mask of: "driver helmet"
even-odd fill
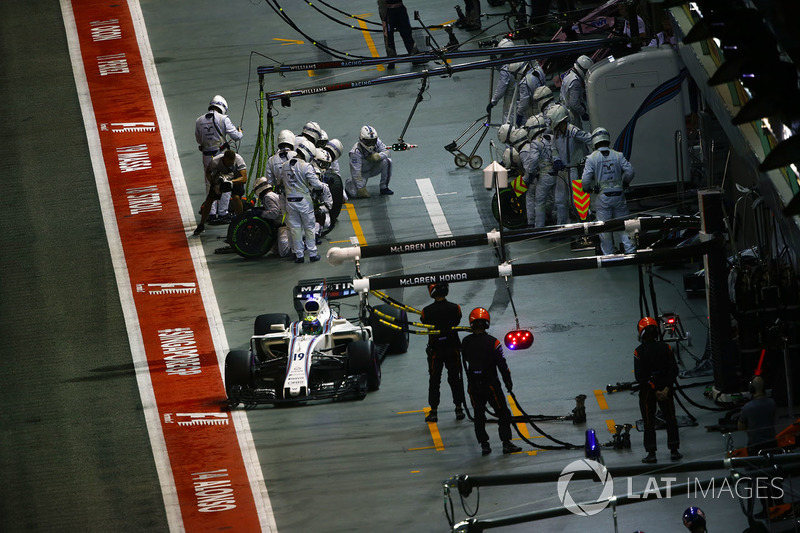
[[[317,335],[321,334],[323,329],[321,324],[319,320],[316,315],[309,315],[304,318],[302,325],[302,333],[305,335]]]

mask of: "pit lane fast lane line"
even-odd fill
[[[278,531],[245,414],[223,410],[225,391],[221,380],[222,354],[227,344],[200,243],[189,244],[186,234],[194,219],[138,0],[110,4],[100,0],[60,1],[103,216],[153,452],[170,531]]]

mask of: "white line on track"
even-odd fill
[[[426,208],[437,235],[437,237],[450,237],[453,235],[448,224],[430,179],[424,178],[422,179],[417,179],[416,182],[419,189]]]

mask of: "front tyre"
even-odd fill
[[[388,345],[387,353],[392,354],[397,354],[406,353],[409,345],[409,331],[407,315],[406,311],[387,304],[373,307],[373,311],[369,317],[369,324],[372,328],[375,343]],[[395,320],[383,319],[388,322],[393,323],[401,329],[396,329],[380,322],[381,317],[380,314],[387,315]]]
[[[254,361],[249,351],[240,350],[236,350],[228,353],[225,360],[225,369],[224,371],[226,395],[230,406],[235,406],[242,402],[243,390],[253,388],[253,367]]]
[[[379,389],[381,381],[381,372],[380,365],[374,343],[369,340],[365,341],[353,341],[347,347],[348,373],[352,375],[366,375],[367,381],[367,389],[370,391],[375,391]]]

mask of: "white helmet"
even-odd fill
[[[506,169],[510,170],[515,168],[519,170],[522,166],[520,157],[518,152],[515,148],[511,147],[507,147],[503,154],[503,165]]]
[[[500,142],[504,144],[509,144],[509,135],[511,131],[511,124],[507,123],[503,123],[498,129],[497,135]]]
[[[548,126],[547,120],[544,115],[540,113],[532,116],[525,122],[525,127],[528,131],[528,138],[533,139],[537,137],[545,131],[547,130]]]
[[[315,161],[317,166],[321,169],[325,169],[329,168],[332,160],[331,156],[329,152],[321,148],[317,148],[315,152]]]
[[[312,163],[314,159],[316,148],[306,139],[301,139],[295,147],[296,154],[302,158],[305,162]]]
[[[577,74],[581,79],[584,79],[588,70],[593,64],[592,59],[585,55],[582,55],[578,57],[573,66],[573,68]]]
[[[509,135],[509,144],[513,146],[518,152],[522,147],[528,140],[528,133],[525,128],[514,128]]]
[[[557,105],[548,110],[546,117],[550,122],[550,126],[554,131],[558,125],[569,118],[568,113],[566,109],[563,105]]]
[[[226,114],[228,109],[228,105],[225,99],[220,95],[215,95],[209,103],[208,111],[215,109],[222,114]]]
[[[504,48],[513,47],[514,45],[513,41],[509,38],[508,37],[504,37],[504,38],[500,40],[496,46],[498,48]]]
[[[598,127],[593,131],[591,136],[594,149],[597,148],[597,145],[602,142],[606,142],[610,144],[610,134],[606,129],[602,127]]]
[[[273,185],[268,182],[267,178],[262,176],[256,180],[254,188],[254,192],[257,198],[260,198],[263,193],[273,189]]]
[[[337,139],[331,139],[325,145],[324,149],[329,152],[333,161],[337,160],[341,155],[343,151],[343,146],[341,142]]]
[[[538,105],[541,111],[548,103],[552,101],[554,97],[550,88],[546,85],[542,85],[536,89],[533,94],[533,98],[535,99]]]
[[[290,149],[294,149],[294,145],[296,136],[292,131],[285,129],[279,132],[278,137],[278,148],[281,149],[282,145],[286,145]]]
[[[301,135],[305,137],[309,140],[314,144],[319,140],[321,129],[318,123],[311,121],[304,125],[302,130]]]
[[[322,148],[327,144],[328,140],[328,136],[326,131],[320,128],[319,133],[319,138],[315,143],[317,148]]]
[[[370,151],[374,150],[377,143],[378,137],[377,131],[373,127],[368,125],[364,125],[360,131],[359,139],[359,143],[365,148]]]

